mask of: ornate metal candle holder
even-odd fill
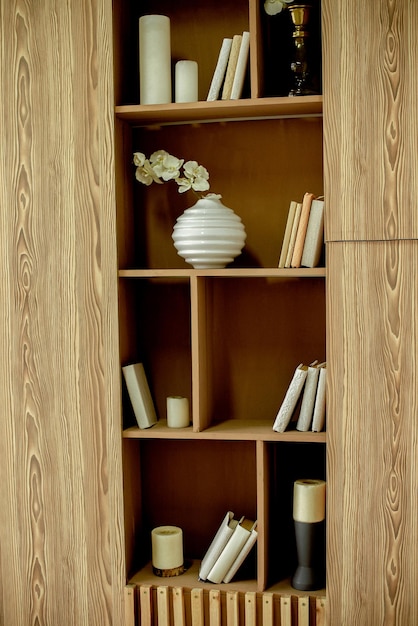
[[[291,68],[294,74],[294,85],[288,96],[296,96],[311,95],[319,93],[313,89],[311,78],[311,71],[309,53],[309,38],[310,34],[308,28],[311,5],[303,4],[296,4],[288,7],[294,27],[292,36],[295,48],[294,60],[291,64]]]

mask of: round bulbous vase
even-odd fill
[[[221,202],[221,196],[216,194],[210,194],[198,200],[195,205],[187,209],[177,220],[173,230],[172,237],[177,253],[196,269],[214,269],[223,268],[234,260],[241,252],[244,246],[246,238],[245,228],[239,216]]]

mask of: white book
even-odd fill
[[[312,424],[312,432],[319,432],[323,430],[325,421],[326,399],[326,367],[320,368],[320,373],[318,383],[317,393],[315,403]]]
[[[227,583],[231,581],[250,552],[252,548],[256,542],[258,535],[258,531],[254,527],[246,542],[235,560],[228,571],[223,580],[224,583]]]
[[[280,433],[285,431],[290,421],[298,400],[301,394],[308,372],[308,366],[301,364],[296,368],[293,376],[275,420],[273,427],[273,430]]]
[[[305,267],[317,267],[320,261],[324,240],[324,199],[313,199],[306,234],[302,256],[301,265]]]
[[[232,39],[232,44],[227,67],[226,72],[225,79],[222,91],[222,100],[226,100],[230,99],[231,92],[237,63],[242,39],[242,35],[234,35]]]
[[[245,77],[249,55],[250,37],[250,32],[244,31],[242,35],[241,44],[238,56],[230,98],[233,99],[237,99],[241,98]]]
[[[238,524],[238,520],[234,519],[234,514],[230,511],[228,511],[217,531],[201,563],[199,573],[199,580],[206,580],[209,573],[231,536],[235,528]]]
[[[280,268],[284,268],[291,234],[295,215],[297,205],[297,201],[291,201],[290,204],[287,219],[280,256],[278,266]]]
[[[130,399],[139,428],[142,429],[148,428],[158,421],[153,400],[151,394],[142,362],[124,366],[123,365],[122,369]]]
[[[302,402],[296,428],[296,430],[303,432],[307,432],[311,426],[319,376],[319,368],[325,364],[318,364],[315,362],[309,365],[303,393]]]
[[[225,546],[206,579],[214,583],[221,583],[229,571],[232,565],[244,546],[251,533],[254,528],[256,523],[246,518],[242,518]]]
[[[218,99],[220,91],[225,75],[232,44],[232,38],[224,38],[221,47],[212,80],[207,97],[207,101],[214,101]]]

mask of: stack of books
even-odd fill
[[[231,581],[250,552],[257,539],[257,522],[244,517],[240,519],[235,519],[233,512],[228,511],[221,523],[201,563],[199,574],[199,580],[215,583],[227,583]]]
[[[315,361],[309,365],[299,364],[296,368],[277,415],[272,429],[277,432],[284,432],[289,425],[296,410],[298,402],[301,398],[300,410],[295,429],[304,432],[311,430],[318,433],[324,429],[325,421],[326,379],[326,362],[320,363]]]
[[[304,195],[302,202],[291,201],[288,214],[283,242],[278,265],[279,268],[317,267],[322,257],[324,238],[324,199],[321,197],[316,198],[312,193],[307,192]]]
[[[245,31],[241,34],[234,35],[232,38],[224,38],[220,50],[217,62],[207,97],[207,101],[216,101],[220,96],[222,100],[239,99],[242,93],[247,68],[249,53],[250,37],[249,32]]]

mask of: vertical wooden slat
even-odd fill
[[[184,591],[182,587],[175,587],[172,592],[173,614],[173,626],[185,626],[185,614],[184,595]]]
[[[326,626],[326,598],[317,598],[316,601],[316,626]]]
[[[209,590],[209,626],[221,626],[221,595],[219,590]]]
[[[239,601],[238,592],[229,591],[226,595],[227,619],[227,626],[239,626]]]
[[[302,596],[298,598],[298,626],[309,626],[309,596]]]
[[[264,592],[262,596],[262,622],[263,626],[273,626],[274,622],[274,595],[268,592]]]
[[[191,592],[191,608],[192,626],[204,626],[204,602],[203,589],[199,588],[194,588]]]
[[[261,591],[266,588],[268,575],[268,548],[267,539],[269,535],[269,527],[268,529],[269,515],[268,507],[269,499],[269,471],[268,454],[269,448],[265,442],[257,441],[256,448],[257,489],[257,510],[258,524],[257,528],[258,532],[257,545],[257,576],[258,590]]]
[[[169,590],[167,586],[157,586],[157,602],[158,622],[158,626],[170,626],[169,619]]]
[[[152,585],[141,585],[140,590],[140,612],[141,626],[152,626]]]
[[[281,626],[292,626],[291,611],[291,600],[290,596],[281,596],[280,601]]]
[[[129,584],[124,587],[124,606],[125,622],[125,626],[135,626],[135,595],[136,585],[132,584]]]
[[[244,603],[245,609],[245,626],[256,626],[256,592],[246,592],[245,595],[245,599]]]

